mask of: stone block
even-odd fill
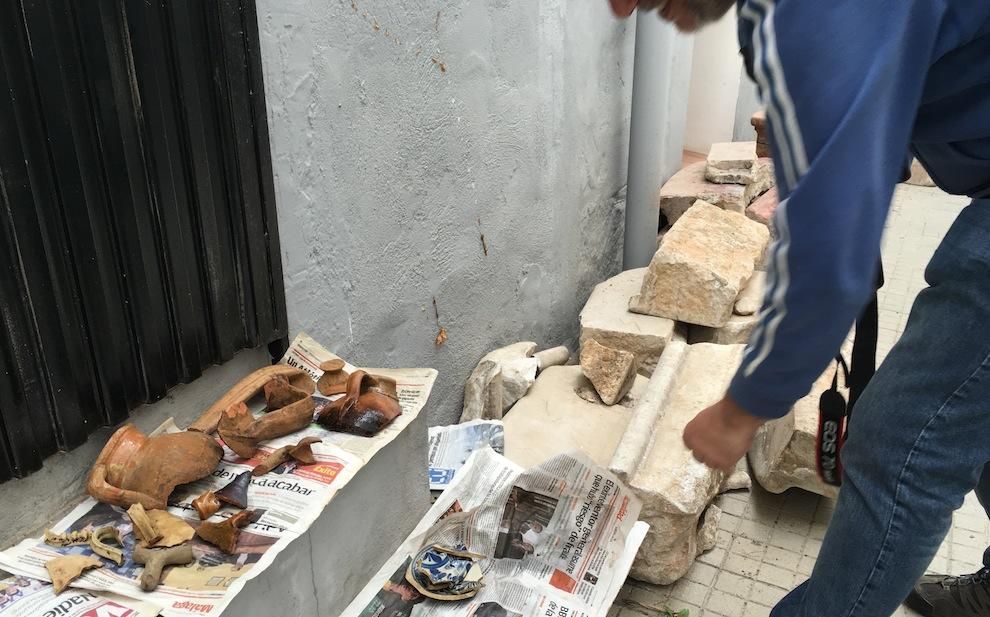
[[[743,316],[733,314],[725,325],[719,328],[713,328],[704,326],[692,325],[689,330],[689,343],[710,343],[722,345],[746,344],[759,322],[758,316],[754,314]]]
[[[809,394],[797,402],[791,412],[783,418],[766,423],[757,435],[748,456],[757,482],[769,492],[779,494],[791,488],[798,488],[832,498],[837,497],[838,489],[822,482],[817,472],[816,454],[819,411],[818,405],[821,394],[830,387],[835,370],[834,362],[814,384]],[[848,391],[843,389],[842,393],[848,400]]]
[[[632,415],[632,408],[644,394],[649,380],[642,376],[636,376],[627,398],[620,405],[606,406],[600,402],[590,402],[579,393],[590,387],[579,366],[558,366],[545,369],[539,376],[527,395],[520,399],[504,417],[506,457],[518,464],[527,468],[541,463],[549,457],[576,449],[583,451],[598,464],[607,467]]]
[[[762,263],[769,236],[767,228],[736,213],[727,212],[700,200],[666,234],[644,277],[640,294],[630,299],[629,309],[633,312],[664,317],[691,324],[720,328],[729,321],[738,295],[753,274],[758,263]]]
[[[669,179],[660,190],[660,208],[667,220],[672,226],[698,199],[707,202],[727,211],[744,212],[750,201],[746,186],[734,184],[716,184],[707,181],[705,177],[707,162],[701,161],[685,167]]]
[[[734,306],[734,314],[742,316],[752,315],[758,312],[762,307],[766,288],[767,276],[765,271],[756,271],[738,297]]]
[[[766,225],[770,231],[772,236],[776,237],[775,230],[773,224],[773,218],[778,206],[778,193],[776,188],[771,188],[759,197],[748,206],[746,210],[746,217],[752,220]]]
[[[731,142],[714,144],[708,156],[705,177],[710,182],[722,184],[733,184],[748,185],[753,183],[755,179],[766,176],[767,162],[770,162],[770,173],[772,177],[772,162],[765,158],[762,165],[757,165],[756,146],[755,142]]]
[[[505,411],[528,389],[535,378],[538,368],[538,361],[532,357],[537,348],[535,342],[519,342],[493,351],[485,355],[470,375],[465,385],[464,403],[460,422],[482,419],[501,419]],[[503,372],[503,368],[516,364],[510,369]]]
[[[644,504],[639,518],[650,525],[650,529],[633,565],[631,575],[636,579],[662,585],[672,584],[686,574],[698,555],[711,547],[719,513],[712,505],[712,501],[723,489],[727,480],[726,474],[698,462],[683,443],[683,429],[698,413],[722,397],[741,360],[743,345],[685,345],[681,342],[672,342],[662,357],[648,387],[648,392],[637,407],[611,465],[612,470],[632,488]]]
[[[580,358],[580,365],[584,374],[591,383],[604,404],[611,406],[619,402],[629,391],[637,374],[636,356],[630,352],[611,348],[600,344],[596,341],[590,340],[582,346]]]
[[[671,319],[633,313],[628,310],[630,298],[639,293],[647,268],[640,268],[623,272],[603,282],[596,286],[580,314],[580,339],[582,347],[589,341],[593,340],[604,346],[634,353],[641,373],[649,376],[655,367],[658,359],[673,335],[675,324]]]

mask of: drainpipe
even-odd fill
[[[653,13],[637,12],[633,78],[623,259],[623,266],[626,270],[648,266],[656,250],[659,221],[659,192],[661,185],[681,167],[691,68],[692,41]]]

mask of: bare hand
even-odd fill
[[[686,427],[684,433],[684,442],[693,453],[695,458],[713,468],[730,474],[738,462],[748,451],[756,433],[767,420],[751,415],[727,397],[698,414]]]

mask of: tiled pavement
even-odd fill
[[[610,617],[640,617],[659,614],[663,609],[690,609],[691,617],[766,617],[775,603],[811,573],[833,506],[833,501],[794,489],[783,495],[771,495],[756,486],[752,492],[738,492],[721,496],[717,503],[724,511],[715,549],[701,557],[684,579],[670,587],[659,587],[630,580],[619,595]],[[887,281],[880,298],[880,353],[883,358],[903,330],[913,298],[924,286],[923,273],[928,261],[965,201],[928,188],[901,186],[895,197],[884,241],[884,259]],[[934,572],[969,573],[979,569],[984,549],[990,544],[990,521],[972,494],[955,517],[953,527],[929,569]],[[899,617],[912,617],[914,613],[903,607],[895,615]]]

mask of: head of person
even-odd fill
[[[684,32],[693,32],[705,25],[716,21],[726,14],[737,0],[609,0],[613,12],[620,17],[629,17],[635,10],[646,11],[656,10],[661,18],[672,23],[680,30]]]

